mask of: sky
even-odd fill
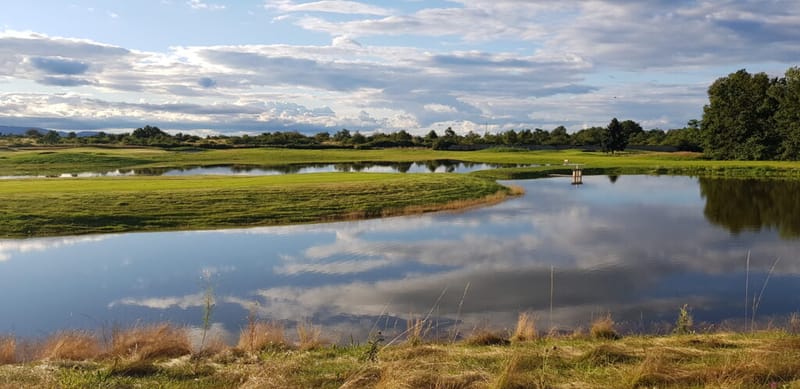
[[[592,126],[606,126],[612,117],[635,120],[645,128],[681,128],[691,119],[701,119],[708,86],[716,79],[740,69],[779,76],[790,67],[800,65],[800,0],[572,0],[391,0],[301,0],[2,0],[0,15],[0,125],[72,130],[130,131],[149,123],[168,131],[201,135],[299,131],[307,134],[344,129],[366,133],[406,130],[414,135],[451,128],[460,134],[566,126],[571,132]]]

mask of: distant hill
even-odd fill
[[[51,130],[37,127],[28,127],[8,126],[4,126],[0,125],[0,134],[5,135],[25,135],[27,131],[33,129],[44,135]],[[75,133],[79,137],[84,137],[97,135],[100,132],[92,131],[80,131]],[[61,131],[57,131],[61,137],[67,136],[69,132]]]

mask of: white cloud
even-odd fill
[[[316,12],[342,14],[361,15],[374,15],[383,16],[392,14],[392,10],[360,2],[340,0],[328,0],[300,3],[289,0],[267,0],[264,5],[267,9],[288,13],[301,12]]]
[[[439,104],[427,104],[423,106],[425,110],[438,113],[453,113],[458,112],[456,111],[458,110],[453,107],[447,105]]]
[[[222,10],[227,9],[225,5],[216,4],[203,2],[202,0],[189,0],[185,3],[193,9],[200,10]]]

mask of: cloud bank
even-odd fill
[[[637,120],[646,127],[674,128],[701,115],[707,86],[715,79],[744,66],[753,71],[781,71],[798,63],[797,39],[800,35],[800,3],[789,1],[670,1],[640,2],[601,0],[562,3],[512,0],[456,0],[439,6],[424,2],[398,3],[390,8],[368,2],[334,0],[316,1],[270,0],[248,11],[262,22],[300,34],[328,37],[328,44],[287,40],[277,44],[176,45],[162,51],[146,51],[105,43],[100,39],[81,39],[14,30],[0,31],[0,124],[46,127],[58,129],[127,129],[149,123],[180,131],[251,132],[298,130],[307,133],[345,128],[367,132],[405,130],[418,134],[451,126],[458,132],[566,126],[572,130],[593,125],[605,125],[612,116]],[[234,11],[235,6],[194,0],[185,2],[185,11],[219,15]]]

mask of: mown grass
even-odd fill
[[[273,323],[263,329],[269,331],[272,344],[257,348],[244,330],[237,347],[223,347],[212,353],[197,353],[183,340],[178,348],[175,339],[185,339],[182,329],[167,325],[156,325],[140,330],[130,329],[119,332],[105,348],[99,337],[81,333],[81,342],[73,342],[74,333],[57,334],[41,344],[40,357],[28,362],[14,362],[12,357],[0,364],[0,388],[25,387],[96,388],[145,387],[174,388],[405,388],[641,388],[770,388],[795,387],[800,384],[800,336],[783,330],[746,333],[715,333],[655,336],[627,336],[614,340],[582,336],[539,336],[523,342],[498,342],[478,343],[466,341],[450,343],[404,342],[381,348],[374,360],[367,359],[368,345],[329,345],[310,348],[287,340]],[[62,357],[53,353],[53,343],[61,344]],[[74,358],[88,349],[101,351]],[[141,352],[134,344],[143,345]]]
[[[251,177],[222,177],[218,176],[169,178],[121,177],[114,178],[6,180],[0,186],[0,237],[14,237],[140,231],[209,229],[319,222],[387,216],[456,208],[500,200],[512,191],[490,180],[462,175],[418,175],[336,173]]]

